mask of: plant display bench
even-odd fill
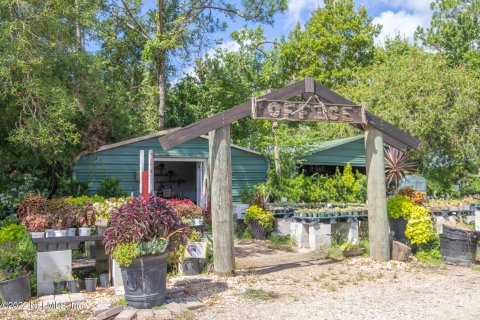
[[[77,248],[80,243],[94,241],[96,250],[96,263],[97,267],[102,263],[108,264],[108,258],[105,254],[100,242],[103,240],[103,236],[77,236],[75,237],[62,237],[44,238],[32,239],[33,243],[37,246],[37,258],[35,266],[35,272],[37,279],[37,294],[40,296],[53,294],[54,290],[53,283],[59,275],[60,277],[70,275],[72,271],[72,249]]]

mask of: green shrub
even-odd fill
[[[0,231],[0,244],[2,244],[8,241],[13,242],[15,242],[21,240],[25,234],[28,235],[28,233],[25,227],[26,226],[13,224],[2,228]]]
[[[14,224],[18,224],[20,223],[16,216],[14,215],[9,215],[4,219],[0,221],[0,230],[4,227]]]
[[[248,224],[249,221],[254,219],[258,219],[260,225],[268,232],[274,231],[273,230],[274,218],[272,212],[264,210],[264,209],[254,205],[246,209],[246,212],[244,220],[245,224]]]
[[[400,196],[395,196],[387,200],[387,208],[388,214],[391,218],[395,219],[399,219],[400,217],[407,218],[410,208],[409,204],[413,204],[412,200],[408,197],[399,195]]]
[[[112,253],[113,258],[121,265],[123,266],[127,266],[131,264],[134,259],[139,256],[138,244],[132,243],[123,243],[125,244],[120,244],[116,246]]]
[[[105,197],[103,198],[121,197],[126,196],[126,194],[122,189],[120,185],[121,180],[117,177],[107,177],[102,181],[98,190],[99,195]]]

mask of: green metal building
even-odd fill
[[[202,136],[167,151],[163,150],[159,143],[159,138],[171,130],[167,130],[104,146],[94,152],[84,155],[79,159],[74,167],[73,174],[81,181],[90,181],[89,194],[95,194],[103,180],[108,177],[117,177],[121,179],[121,188],[129,194],[138,195],[140,187],[140,158],[141,150],[144,150],[144,171],[148,171],[148,156],[149,150],[153,151],[151,176],[150,180],[152,192],[157,195],[168,198],[172,197],[189,198],[198,204],[202,205],[206,204],[208,185],[207,177],[208,157],[208,137]],[[251,150],[234,145],[231,147],[232,165],[232,190],[234,202],[240,202],[241,190],[266,181],[268,168],[268,160],[260,154]]]
[[[300,170],[304,170],[307,174],[319,173],[324,174],[334,174],[337,167],[341,170],[348,162],[352,166],[353,170],[357,170],[362,173],[365,173],[366,169],[365,147],[364,134],[352,137],[328,141],[321,143],[319,147],[310,154],[303,157],[302,165]]]

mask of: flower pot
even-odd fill
[[[122,276],[125,292],[125,297],[129,307],[140,309],[149,309],[164,304],[166,293],[167,256],[167,252],[160,255],[145,256],[134,259],[132,263],[127,267],[121,267]]]
[[[105,288],[110,286],[109,275],[110,274],[106,273],[104,274],[100,274],[99,279],[100,277],[100,286]]]
[[[107,227],[103,227],[97,226],[97,235],[100,236],[104,236],[106,228]]]
[[[67,287],[70,293],[76,293],[80,292],[80,282],[77,278],[76,280],[68,280],[67,283]]]
[[[53,237],[55,236],[54,231],[54,229],[45,229],[45,237],[48,238]]]
[[[181,262],[181,270],[184,275],[197,275],[201,273],[201,270],[200,259],[194,258],[189,258],[191,259],[186,259],[182,261]]]
[[[91,234],[91,228],[89,227],[80,227],[79,230],[79,236],[90,236]]]
[[[97,280],[96,276],[95,278],[85,278],[84,280],[85,286],[85,290],[88,292],[92,292],[96,291]]]
[[[53,282],[54,288],[54,294],[63,294],[65,292],[66,288],[66,281],[64,280],[60,280],[62,281],[55,281]]]
[[[31,297],[31,292],[30,287],[29,278],[28,275],[13,279],[0,282],[0,298],[3,303],[11,303],[28,301]]]
[[[54,230],[54,236],[57,237],[66,237],[67,235],[67,230]]]
[[[66,236],[69,237],[73,237],[77,234],[76,233],[77,228],[69,228],[68,227]]]
[[[33,239],[44,238],[45,236],[45,232],[30,232],[32,240]]]
[[[408,240],[405,235],[405,232],[407,224],[407,220],[401,217],[398,219],[394,219],[390,217],[389,218],[389,222],[390,230],[394,232],[394,234],[393,239],[398,241],[404,244],[407,244]]]
[[[267,232],[263,226],[259,223],[258,219],[253,219],[248,222],[248,228],[254,237],[255,239],[264,240],[266,239],[267,233]]]

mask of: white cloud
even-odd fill
[[[432,11],[427,11],[408,13],[406,11],[402,10],[398,12],[389,11],[381,12],[380,16],[374,18],[373,22],[382,25],[382,32],[376,40],[377,44],[383,44],[386,37],[393,37],[397,34],[408,39],[409,41],[413,41],[413,36],[418,26],[428,27],[432,16]]]
[[[291,0],[293,1],[289,1],[288,8],[288,13],[287,11],[288,17],[286,25],[286,26],[290,26],[297,23],[300,19],[301,17],[301,13],[305,10],[312,10],[320,6],[324,2],[321,0]]]

